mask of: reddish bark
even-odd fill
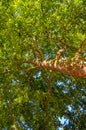
[[[74,77],[82,78],[86,78],[86,60],[77,59],[79,60],[75,59],[71,58],[73,59],[67,60],[69,59],[65,60],[67,59],[63,59],[55,60],[56,59],[52,60],[46,60],[42,61],[42,62],[38,60],[31,61],[27,60],[29,61],[24,61],[24,63],[30,63],[35,65],[39,67],[40,68],[45,69],[49,69],[54,71],[58,71],[64,74],[70,75]]]

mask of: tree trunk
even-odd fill
[[[56,59],[52,60],[47,60],[41,61],[37,60],[39,59],[31,61],[29,59],[28,61],[26,60],[22,63],[30,63],[35,65],[39,67],[40,68],[45,69],[49,69],[54,71],[58,71],[64,74],[70,75],[74,77],[82,78],[86,78],[86,60],[82,59],[84,60],[80,59],[73,58],[71,59],[64,59],[54,60]]]

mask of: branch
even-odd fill
[[[82,43],[80,47],[77,52],[76,51],[75,57],[79,58],[81,53],[83,52],[84,47],[86,44],[86,38]]]
[[[86,38],[82,43],[79,49],[78,48],[78,53],[82,53],[83,50],[85,45],[86,45]]]
[[[27,60],[29,61],[23,61],[26,63],[31,63],[37,66],[42,69],[49,69],[53,71],[58,71],[64,74],[73,76],[74,77],[82,78],[86,78],[86,60],[81,60],[80,58],[77,62],[77,60],[67,59],[60,59],[58,60],[47,60],[49,61],[46,60],[42,61],[42,62],[38,60],[31,61]]]
[[[56,61],[56,59],[60,59],[61,57],[64,53],[66,49],[67,48],[62,48],[64,49],[60,49],[57,53],[55,59]]]
[[[60,42],[65,46],[71,49],[71,50],[75,50],[76,52],[77,48],[73,46],[72,46],[65,42],[65,40],[60,37],[57,37],[53,38],[48,36],[49,39],[52,39]],[[57,44],[57,46],[58,46],[58,45]]]
[[[15,72],[21,72],[19,71],[29,72],[39,67],[37,66],[35,66],[28,69],[20,68],[19,68],[15,70]],[[10,69],[8,70],[7,70],[0,72],[0,74],[6,74],[14,71],[14,70]],[[24,60],[24,63],[29,63],[33,64],[33,62],[29,61],[30,62],[25,62]]]

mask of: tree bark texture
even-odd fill
[[[24,63],[30,63],[35,65],[36,66],[37,66],[42,69],[49,69],[53,71],[58,71],[64,74],[74,76],[72,77],[82,78],[86,78],[86,59],[84,60],[85,59],[81,60],[83,59],[78,59],[74,57],[75,58],[67,59],[62,59],[64,58],[57,60],[59,59],[50,60],[46,60],[40,61],[37,59],[32,61],[28,60],[25,60]]]

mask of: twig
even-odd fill
[[[80,47],[77,52],[76,52],[74,57],[80,58],[79,57],[83,50],[85,45],[86,45],[86,38],[83,42],[82,40],[82,43]]]
[[[48,37],[48,38],[59,41],[60,42],[63,44],[65,44],[63,45],[71,49],[72,50],[77,50],[77,48],[73,46],[69,45],[67,45],[69,44],[65,42],[64,39],[60,38],[62,37],[58,37],[52,38],[53,37]],[[57,46],[58,46],[58,45],[57,44]]]

